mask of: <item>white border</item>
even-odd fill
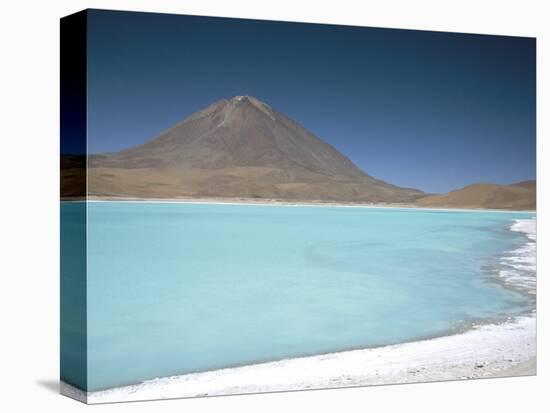
[[[3,331],[2,350],[2,404],[6,411],[41,411],[74,412],[88,407],[52,392],[58,373],[58,269],[58,177],[58,69],[58,18],[87,7],[313,22],[386,27],[532,36],[537,36],[538,66],[538,251],[548,251],[548,197],[542,187],[547,177],[550,160],[544,150],[542,122],[550,116],[543,99],[549,95],[548,82],[542,82],[543,68],[549,67],[547,44],[550,38],[545,2],[530,0],[511,2],[487,0],[411,1],[363,2],[348,0],[333,1],[283,0],[273,2],[194,0],[107,0],[99,1],[63,0],[44,2],[21,1],[4,3],[0,17],[2,67],[0,77],[1,102],[0,145],[2,188],[2,248],[0,298]],[[538,412],[547,410],[547,383],[550,372],[545,349],[550,347],[548,336],[543,327],[538,334],[539,376],[534,377],[304,392],[93,406],[96,411],[138,412],[143,411],[237,411],[241,412],[324,411],[477,412]],[[546,304],[549,294],[545,277],[548,273],[548,259],[539,254],[539,326],[548,325]]]

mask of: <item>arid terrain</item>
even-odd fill
[[[89,156],[88,194],[94,196],[157,197],[163,198],[184,197],[224,197],[273,198],[291,200],[320,200],[350,202],[410,202],[424,194],[418,190],[398,187],[369,176],[334,148],[270,106],[252,97],[239,96],[229,100],[221,100],[194,114],[143,145],[115,153]]]
[[[532,180],[509,185],[501,185],[485,183],[470,185],[458,190],[452,191],[443,195],[434,195],[421,198],[416,201],[417,206],[428,207],[469,208],[499,209],[516,210],[536,210],[536,181]]]
[[[87,195],[92,199],[186,199],[257,200],[285,202],[325,202],[334,203],[402,205],[423,207],[534,210],[536,206],[536,181],[527,181],[509,185],[500,185],[487,183],[470,185],[446,194],[428,194],[416,189],[399,187],[370,176],[339,151],[286,116],[252,96],[237,96],[229,100],[223,99],[195,113],[144,144],[114,153],[88,155]],[[61,156],[61,194],[63,198],[77,198],[86,193],[85,155]]]

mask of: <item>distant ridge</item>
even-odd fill
[[[237,197],[308,201],[313,200],[326,201],[408,203],[424,195],[423,191],[395,186],[369,176],[340,152],[267,104],[251,96],[237,96],[229,100],[222,99],[199,111],[142,145],[115,153],[89,156],[88,189],[91,196],[159,198],[196,197]]]
[[[526,188],[535,188],[536,190],[536,181],[534,180],[527,180],[529,181],[524,181],[512,184],[510,185],[513,186],[514,186]]]
[[[473,208],[494,209],[521,210],[536,210],[536,181],[532,180],[506,185],[501,185],[485,183],[470,185],[458,190],[452,191],[443,195],[432,195],[420,198],[416,201],[417,205],[425,207]]]

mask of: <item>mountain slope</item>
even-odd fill
[[[452,191],[447,194],[441,195],[433,195],[420,198],[416,201],[417,205],[424,207],[474,208],[493,209],[528,210],[536,210],[536,181],[526,181],[515,184],[508,185],[486,184],[478,184],[470,185],[458,190]]]
[[[229,100],[221,100],[194,114],[145,144],[115,153],[89,156],[88,186],[89,194],[99,196],[156,197],[246,197],[294,200],[323,200],[353,202],[409,202],[423,195],[421,191],[394,186],[367,175],[336,149],[268,105],[252,97],[239,96]]]

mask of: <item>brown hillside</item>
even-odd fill
[[[239,96],[229,100],[221,100],[194,114],[143,145],[116,153],[89,156],[88,190],[90,195],[156,198],[191,197],[238,197],[273,198],[291,200],[323,200],[353,202],[410,202],[423,195],[421,191],[394,186],[369,176],[333,147],[315,136],[295,122],[253,97]]]
[[[495,209],[520,210],[536,210],[536,181],[527,181],[516,184],[508,185],[486,184],[476,184],[442,195],[433,195],[420,198],[416,201],[417,205],[424,207],[472,208]]]

